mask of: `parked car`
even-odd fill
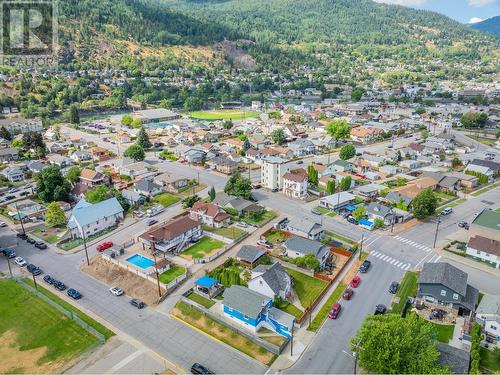
[[[56,280],[52,285],[57,289],[61,291],[65,290],[67,289],[66,285],[62,282],[58,280]]]
[[[460,221],[458,224],[458,226],[461,228],[465,228],[463,229],[469,230],[469,223],[468,223],[465,221]]]
[[[158,220],[152,219],[151,219],[147,221],[147,225],[150,226],[154,225],[158,223]]]
[[[6,248],[1,251],[3,255],[4,255],[8,258],[11,259],[16,257],[16,254],[14,250]]]
[[[273,248],[273,244],[266,240],[260,239],[257,241],[257,245],[261,246],[268,249],[272,249]]]
[[[100,252],[104,251],[104,250],[112,247],[113,246],[113,242],[111,241],[105,241],[98,245],[96,248],[97,251]]]
[[[362,273],[366,273],[370,267],[371,265],[371,261],[367,260],[365,260],[360,267],[360,272]]]
[[[348,222],[355,225],[358,225],[358,223],[354,218],[353,216],[348,216],[347,219]]]
[[[343,299],[346,300],[350,300],[352,297],[354,293],[354,292],[351,288],[347,288],[344,292],[342,296]]]
[[[121,288],[115,287],[110,288],[109,290],[112,294],[116,296],[120,296],[124,294],[124,292]]]
[[[332,307],[328,314],[328,317],[331,319],[336,319],[338,316],[341,310],[341,306],[340,303],[335,303]]]
[[[26,240],[29,244],[35,244],[36,242],[37,241],[30,237],[27,237]]]
[[[398,282],[394,281],[390,284],[389,291],[392,294],[396,294],[398,290],[400,285],[399,284]]]
[[[146,306],[144,302],[138,299],[132,299],[130,302],[131,305],[140,309],[144,308]]]
[[[0,227],[2,227],[2,228],[7,226],[7,224],[5,222],[1,221],[0,222]]]
[[[350,284],[351,287],[356,288],[358,287],[361,281],[360,277],[356,275],[352,280]]]
[[[37,266],[33,264],[28,264],[27,267],[28,272],[29,272],[35,276],[37,276],[43,273],[43,271]]]
[[[213,374],[215,373],[208,368],[198,363],[194,363],[191,368],[191,373],[194,374]]]
[[[47,245],[42,241],[39,241],[35,243],[35,247],[39,249],[47,249]]]
[[[238,222],[237,221],[236,226],[243,228],[248,228],[248,224],[245,222]]]
[[[43,282],[44,281],[49,284],[51,285],[55,283],[54,282],[58,281],[57,280],[49,275],[45,275],[43,278]]]
[[[375,315],[382,315],[386,313],[387,309],[387,307],[386,306],[382,304],[378,304],[376,307],[374,314]]]
[[[17,237],[21,239],[25,240],[29,237],[24,233],[17,233]]]
[[[446,207],[441,213],[441,215],[445,216],[451,214],[453,211],[454,210],[450,207]]]
[[[18,266],[23,267],[27,265],[27,262],[23,259],[25,258],[20,257],[16,257],[14,261]]]
[[[260,189],[261,188],[261,184],[257,183],[252,185],[253,189]]]
[[[25,196],[29,195],[29,192],[27,191],[22,191],[24,192],[20,192],[19,195],[20,196]]]
[[[76,300],[76,299],[80,299],[82,297],[81,293],[76,290],[72,288],[71,288],[67,290],[67,294],[72,298]]]

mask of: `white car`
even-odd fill
[[[28,263],[21,257],[16,257],[14,261],[18,266],[23,267],[27,265]]]
[[[117,287],[112,287],[114,288],[110,288],[110,290],[109,290],[112,294],[116,296],[120,296],[124,294],[124,291],[121,289]]]
[[[6,227],[7,225],[5,222],[1,221],[0,222],[0,227]]]
[[[243,228],[247,228],[248,226],[249,225],[245,222],[238,222],[237,221],[236,226]]]

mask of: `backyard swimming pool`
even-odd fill
[[[139,254],[134,254],[134,255],[126,259],[126,261],[131,263],[138,267],[143,268],[141,269],[146,269],[154,265],[154,261]]]

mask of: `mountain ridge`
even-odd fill
[[[497,36],[498,37],[500,37],[500,15],[481,21],[481,22],[470,25],[471,28],[481,31],[485,32],[490,33]]]

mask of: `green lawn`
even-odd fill
[[[292,276],[294,281],[293,287],[300,301],[301,305],[305,308],[309,307],[312,302],[316,299],[323,290],[327,284],[326,281],[315,278],[294,270],[286,268],[286,269],[290,276]]]
[[[492,146],[495,144],[496,140],[495,138],[482,137],[478,137],[474,135],[468,135],[466,136],[472,139],[488,146]]]
[[[312,320],[311,325],[308,330],[315,332],[319,331],[318,330],[326,319],[329,311],[332,305],[337,302],[346,288],[345,284],[340,283],[336,288],[331,295],[323,305],[319,311],[314,319]]]
[[[448,194],[441,192],[434,192],[434,193],[438,198],[439,202],[445,202],[456,198],[456,196]]]
[[[399,303],[393,303],[391,307],[392,312],[400,315],[402,311],[408,297],[411,296],[416,296],[417,292],[417,287],[418,287],[417,283],[419,275],[419,272],[413,272],[407,271],[404,276],[401,282],[399,290],[396,294],[399,298]]]
[[[201,240],[181,253],[182,256],[189,256],[194,259],[204,258],[203,257],[217,249],[223,248],[224,242],[208,237],[203,237]]]
[[[500,212],[500,207],[495,210],[496,212]]]
[[[448,204],[443,206],[443,207],[437,209],[436,212],[438,214],[440,214],[444,209],[448,207],[452,208],[457,206],[465,202],[466,202],[466,200],[465,198],[461,198]]]
[[[275,302],[274,306],[279,309],[288,313],[294,316],[298,319],[301,318],[304,313],[304,312],[294,305],[290,303],[287,301],[280,301],[280,303]]]
[[[205,307],[205,308],[210,309],[216,302],[206,298],[196,293],[192,292],[187,298]]]
[[[186,272],[185,268],[180,266],[174,265],[168,270],[159,275],[159,279],[162,283],[167,284],[168,284],[174,280],[178,277],[182,275]]]
[[[283,242],[287,239],[287,236],[282,232],[276,229],[273,229],[269,231],[269,233],[265,236],[266,240],[276,244],[276,243]]]
[[[486,369],[491,373],[500,373],[500,349],[496,349],[497,351],[496,353],[483,347],[480,347],[480,367]]]
[[[322,214],[323,215],[325,215],[331,212],[329,209],[319,206],[315,206],[317,207],[314,207],[314,210]]]
[[[78,246],[83,245],[83,239],[79,238],[75,238],[64,243],[58,246],[61,248],[67,251],[73,249]],[[86,241],[87,245],[92,241],[109,233],[115,229],[116,228],[110,228],[110,229],[99,232],[90,236],[86,237]]]
[[[490,185],[471,194],[473,196],[478,196],[489,191],[494,189],[495,188],[500,185],[500,183],[497,182]]]
[[[153,197],[152,201],[161,204],[163,207],[167,207],[172,205],[180,201],[180,198],[172,194],[168,193],[164,193]]]
[[[47,234],[46,232],[42,232],[42,229],[37,229],[32,231],[29,233],[48,243],[52,244],[56,243],[59,239],[59,237],[55,234]]]
[[[351,245],[355,245],[356,243],[357,242],[346,237],[340,235],[331,231],[326,230],[325,233],[327,236],[331,237],[340,241]]]
[[[252,111],[234,110],[215,110],[213,111],[196,111],[189,114],[191,118],[203,120],[228,120],[230,119],[235,120],[239,120],[247,118],[258,118],[260,113]]]
[[[256,220],[249,217],[246,217],[241,220],[245,222],[247,222],[246,223],[260,227],[266,224],[277,216],[277,214],[273,211],[267,211],[267,210],[257,219]]]
[[[243,230],[234,226],[221,228],[216,228],[205,225],[203,225],[203,230],[209,232],[231,239],[237,239],[243,236],[246,232]]]
[[[0,335],[10,332],[14,334],[12,341],[9,345],[13,348],[19,347],[18,353],[18,367],[8,369],[4,372],[24,372],[23,367],[25,362],[34,361],[33,365],[43,366],[52,363],[57,370],[70,360],[99,344],[98,338],[90,334],[83,328],[38,297],[11,280],[2,280],[0,284]],[[30,358],[30,353],[25,351],[38,349],[46,349],[40,354],[40,358]]]
[[[448,325],[438,324],[431,322],[430,322],[433,326],[436,331],[437,337],[436,337],[438,341],[442,342],[447,344],[453,337],[454,327],[454,325]]]

